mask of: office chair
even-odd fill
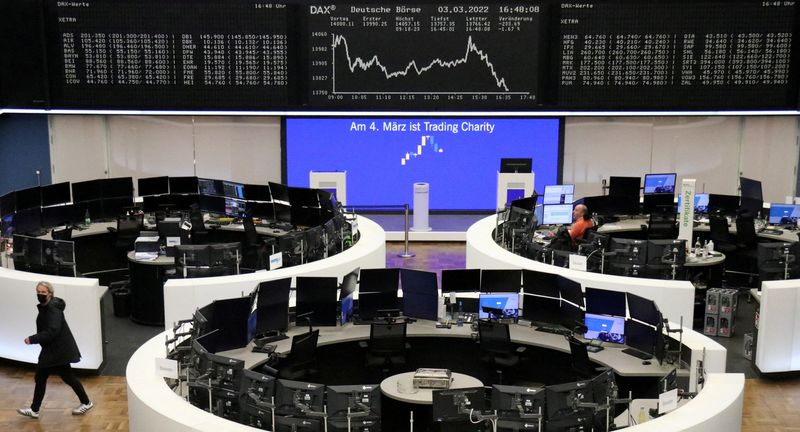
[[[481,357],[481,361],[488,364],[493,367],[498,376],[498,383],[502,384],[503,373],[508,372],[519,364],[521,360],[520,354],[524,351],[524,347],[515,349],[510,339],[510,333],[508,324],[504,323],[500,323],[484,320],[478,320],[478,328]]]
[[[655,212],[650,214],[647,229],[647,239],[673,239],[677,238],[678,230],[677,231],[676,213],[672,212],[668,213]]]
[[[140,213],[139,215],[119,216],[117,218],[115,249],[123,251],[126,255],[128,251],[133,249],[134,242],[139,235],[142,228],[144,215]]]
[[[393,368],[406,364],[408,345],[406,342],[407,326],[407,322],[396,322],[394,323],[373,323],[370,327],[370,338],[368,343],[360,343],[361,347],[367,349],[365,355],[365,366],[370,367],[381,367],[383,374],[387,375]]]
[[[571,362],[571,368],[576,374],[578,380],[587,379],[591,379],[599,372],[608,369],[601,367],[595,367],[589,358],[587,348],[585,344],[571,335],[567,337],[570,346]]]
[[[51,231],[51,236],[53,240],[57,240],[70,241],[72,240],[72,234],[73,228],[69,226],[59,230],[53,229]]]
[[[732,237],[729,232],[727,218],[719,214],[712,214],[709,218],[710,231],[709,235],[709,239],[713,241],[715,250],[717,250],[727,255],[736,250],[736,246]]]
[[[279,367],[283,364],[287,366],[279,368],[279,377],[292,380],[304,380],[309,376],[315,375],[318,372],[316,368],[316,358],[315,354],[319,335],[319,330],[313,330],[313,331],[292,337],[291,352],[279,361]]]
[[[192,226],[191,231],[191,236],[192,244],[199,245],[206,244],[208,236],[208,232],[205,226],[202,214],[199,210],[195,210],[193,209],[190,214],[190,221]]]
[[[243,219],[244,239],[242,246],[242,263],[241,267],[254,271],[262,269],[266,267],[263,259],[265,251],[265,244],[261,240],[257,233],[253,219],[249,217]]]

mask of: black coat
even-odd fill
[[[80,361],[81,355],[70,329],[64,317],[64,310],[66,305],[63,299],[54,297],[45,305],[36,305],[39,311],[36,321],[37,333],[29,337],[30,344],[40,344],[42,348],[39,356],[38,365],[44,367],[63,365]]]

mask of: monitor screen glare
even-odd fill
[[[504,319],[514,319],[518,317],[519,305],[519,293],[493,293],[489,294],[481,294],[479,298],[479,319],[485,319],[489,318],[489,313],[483,311],[484,306],[487,307],[502,310],[502,314],[497,318]]]
[[[666,174],[648,174],[645,176],[644,187],[644,194],[674,194],[675,191],[676,173],[668,173]]]
[[[545,186],[544,198],[543,199],[543,204],[571,204],[574,199],[574,185],[549,185]]]
[[[587,330],[583,337],[590,340],[597,340],[614,343],[623,344],[625,341],[624,332],[625,318],[622,317],[585,313],[585,323]]]
[[[572,223],[572,211],[573,209],[572,204],[553,204],[551,205],[544,205],[542,223],[545,225],[563,225]]]

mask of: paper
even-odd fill
[[[135,252],[134,257],[136,261],[152,261],[158,258],[158,252]]]
[[[165,378],[178,379],[178,362],[175,360],[163,358],[155,358],[156,372],[157,376]]]
[[[659,414],[663,414],[673,410],[677,408],[678,404],[678,392],[677,388],[666,392],[659,395],[659,401],[658,410]]]
[[[569,268],[573,270],[583,271],[587,271],[587,257],[582,255],[574,254],[569,254]]]
[[[269,256],[269,269],[272,270],[277,269],[282,267],[282,252],[278,252]]]

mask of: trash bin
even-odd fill
[[[119,317],[128,317],[130,314],[130,290],[124,287],[123,288],[119,288],[112,291],[113,305],[113,310],[114,316]]]

